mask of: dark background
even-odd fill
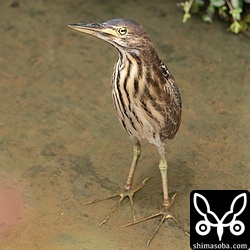
[[[250,241],[249,237],[250,229],[250,218],[249,213],[250,209],[249,200],[250,196],[248,191],[240,190],[196,190],[191,192],[190,199],[190,231],[191,235],[190,240],[190,247],[197,243],[212,244],[230,244],[231,247],[234,244],[247,244],[249,248]],[[236,220],[242,221],[245,226],[245,231],[241,235],[237,236],[233,235],[230,231],[229,227],[224,227],[224,232],[220,242],[217,233],[217,228],[212,226],[210,232],[206,235],[202,236],[197,233],[195,229],[196,224],[201,220],[204,220],[204,217],[197,212],[194,206],[193,200],[194,194],[196,192],[204,196],[207,200],[210,206],[210,210],[216,214],[220,220],[228,210],[229,212],[232,202],[236,196],[243,193],[243,192],[247,194],[247,200],[246,207],[240,215],[236,217]],[[235,213],[239,212],[243,205],[243,198],[239,198],[236,202],[232,212],[234,213],[227,216],[223,222],[224,223],[230,223],[232,220]],[[197,204],[201,211],[206,214],[207,209],[198,197]],[[212,215],[208,216],[209,222],[216,223],[216,219],[214,219]]]

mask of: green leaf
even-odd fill
[[[220,7],[224,5],[225,5],[225,0],[210,0],[210,5],[212,5],[216,7]]]
[[[229,20],[229,16],[227,10],[227,6],[223,6],[219,8],[218,11],[219,16],[225,20]]]
[[[239,14],[243,11],[242,10],[241,8],[236,8],[234,9],[229,11],[229,13],[233,16],[238,20],[242,19],[241,18],[241,15]]]
[[[247,14],[244,18],[244,22],[249,23],[250,23],[250,14]]]
[[[232,3],[233,8],[242,8],[243,2],[242,0],[231,0],[231,5]]]
[[[238,34],[241,29],[241,26],[239,22],[234,22],[230,25],[230,29],[233,33]]]
[[[203,6],[205,4],[204,0],[195,0],[194,3],[200,6]]]
[[[204,1],[202,0],[195,0],[192,5],[190,9],[190,12],[193,13],[199,13],[200,9],[200,6],[201,8],[204,4]]]
[[[209,13],[211,15],[215,13],[215,7],[213,5],[209,5],[207,8],[207,13]]]
[[[190,13],[186,13],[183,15],[183,19],[182,22],[185,23],[186,23],[187,20],[191,18],[191,17]]]
[[[246,31],[248,28],[248,24],[245,22],[240,22],[241,27],[241,31]]]
[[[188,13],[190,8],[189,3],[190,5],[189,1],[184,1],[186,2],[182,2],[181,4],[185,13]]]
[[[212,19],[210,15],[206,14],[205,13],[202,17],[202,20],[205,22],[212,23]]]

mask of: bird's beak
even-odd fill
[[[107,36],[117,36],[117,32],[109,27],[106,27],[104,24],[96,23],[85,24],[81,23],[77,23],[75,24],[70,24],[67,26],[77,31],[92,35],[100,38],[104,40],[106,40],[105,37],[107,38]]]

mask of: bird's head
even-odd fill
[[[150,38],[143,27],[134,21],[128,19],[121,18],[117,19],[112,19],[108,21],[101,23],[91,23],[87,24],[79,23],[67,25],[71,28],[80,32],[90,34],[99,38],[109,43],[115,47],[119,50],[127,51],[134,50],[142,50],[147,48],[151,43]]]

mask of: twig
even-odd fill
[[[234,9],[230,1],[228,0],[226,0],[226,2],[231,12],[233,13]],[[236,17],[232,14],[233,21],[236,22],[237,22],[237,21]]]

